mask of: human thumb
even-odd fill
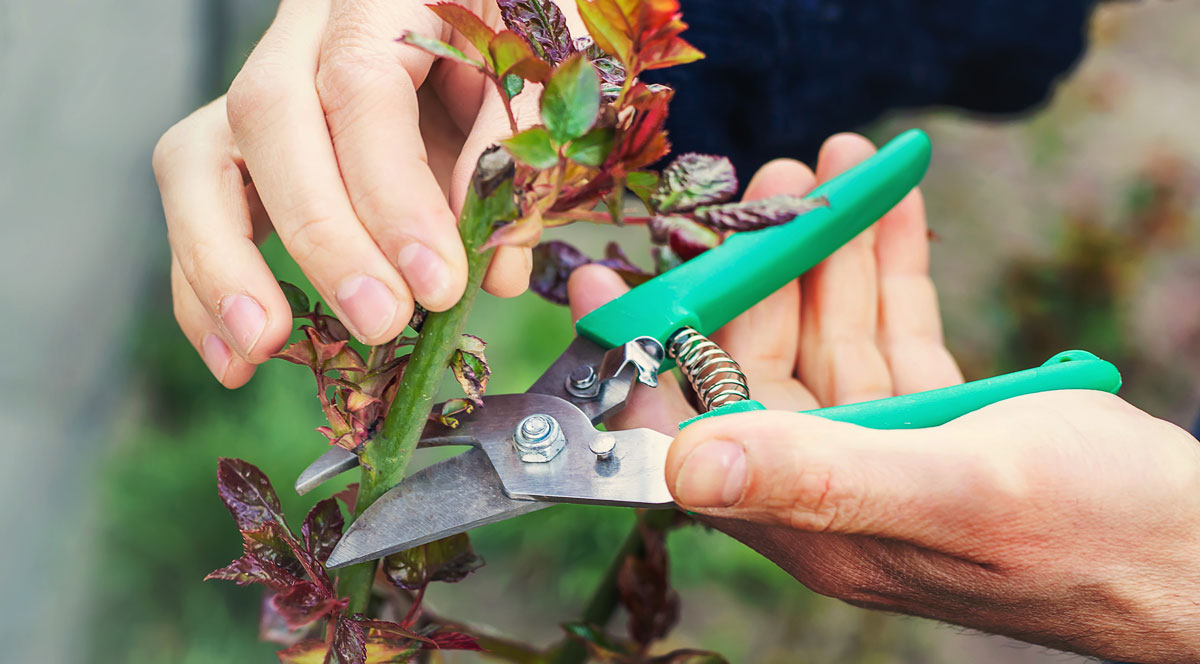
[[[703,419],[683,429],[672,444],[666,464],[666,480],[678,505],[695,512],[775,525],[784,525],[804,531],[871,535],[917,539],[933,525],[955,517],[970,492],[969,469],[951,467],[962,460],[938,431],[882,431],[791,412],[759,411]]]

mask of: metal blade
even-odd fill
[[[331,446],[327,451],[311,464],[300,474],[295,483],[295,489],[298,494],[303,495],[332,478],[359,465],[358,457],[352,452],[337,446]]]
[[[598,370],[607,350],[584,338],[576,338],[527,391],[552,395],[571,401],[575,398],[566,391],[567,378],[577,366],[591,366]],[[340,447],[331,447],[304,470],[296,480],[295,489],[301,496],[339,474],[358,466],[358,460],[356,455]],[[628,391],[627,386],[623,393],[620,389],[607,389],[600,399],[583,400],[579,405],[596,423],[623,404]],[[422,447],[427,439],[436,440],[448,432],[436,422],[428,423],[422,435]],[[470,421],[488,418],[488,412],[484,409],[464,419]],[[439,404],[434,407],[435,412],[440,408]]]
[[[551,503],[510,499],[505,495],[486,452],[474,447],[464,453],[438,463],[413,475],[389,491],[355,520],[338,543],[327,562],[327,567],[336,568],[381,557],[477,527],[548,507]]]

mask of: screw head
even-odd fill
[[[536,414],[525,417],[517,426],[514,435],[514,443],[520,459],[525,462],[542,463],[547,462],[554,458],[565,447],[565,438],[557,421],[551,416],[544,414]]]
[[[581,365],[575,367],[571,372],[569,377],[571,385],[577,389],[585,389],[592,386],[596,381],[597,375],[593,367],[589,365]]]

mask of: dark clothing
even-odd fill
[[[1084,50],[1088,15],[1098,0],[880,0],[852,3],[845,0],[683,0],[684,19],[691,26],[684,36],[708,55],[703,61],[645,74],[646,79],[671,85],[677,90],[668,125],[675,152],[698,151],[731,156],[744,181],[763,163],[775,157],[795,157],[812,164],[822,140],[835,132],[858,129],[892,109],[946,106],[986,113],[1011,113],[1029,109],[1046,99],[1056,79],[1071,68]]]

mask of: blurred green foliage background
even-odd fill
[[[1126,397],[1152,412],[1185,423],[1195,411],[1200,370],[1200,142],[1195,119],[1197,55],[1181,47],[1200,30],[1197,7],[1151,5],[1152,9],[1113,4],[1095,17],[1093,49],[1047,108],[1030,118],[999,124],[940,111],[892,117],[867,132],[880,141],[909,126],[922,126],[933,135],[936,157],[925,187],[935,239],[934,274],[942,289],[948,340],[971,378],[1036,365],[1059,350],[1081,346],[1117,363],[1126,374]],[[273,662],[273,646],[256,642],[257,591],[200,579],[239,554],[237,535],[215,492],[216,457],[238,456],[261,466],[276,483],[288,513],[298,519],[313,502],[342,487],[341,481],[303,498],[288,490],[298,471],[325,448],[312,378],[305,369],[276,361],[263,366],[248,387],[228,393],[212,380],[172,321],[165,273],[152,287],[127,350],[136,368],[122,403],[118,427],[98,469],[93,507],[99,536],[88,587],[90,662]],[[769,563],[721,535],[690,527],[671,535],[672,579],[684,597],[684,620],[667,645],[696,645],[721,651],[737,662],[1038,662],[1028,650],[999,647],[928,623],[853,609],[806,591]],[[557,624],[576,615],[632,521],[631,513],[617,509],[561,506],[478,530],[472,536],[488,567],[461,584],[432,588],[428,601],[440,613],[544,644],[558,638]],[[571,338],[567,311],[528,295],[507,302],[484,295],[468,329],[485,338],[495,374],[491,391],[523,390]],[[280,279],[304,283],[299,271],[273,239],[263,248]],[[610,230],[583,227],[561,233],[595,252]],[[632,256],[645,256],[637,229],[619,230]],[[234,36],[224,77],[234,70],[247,40]]]

